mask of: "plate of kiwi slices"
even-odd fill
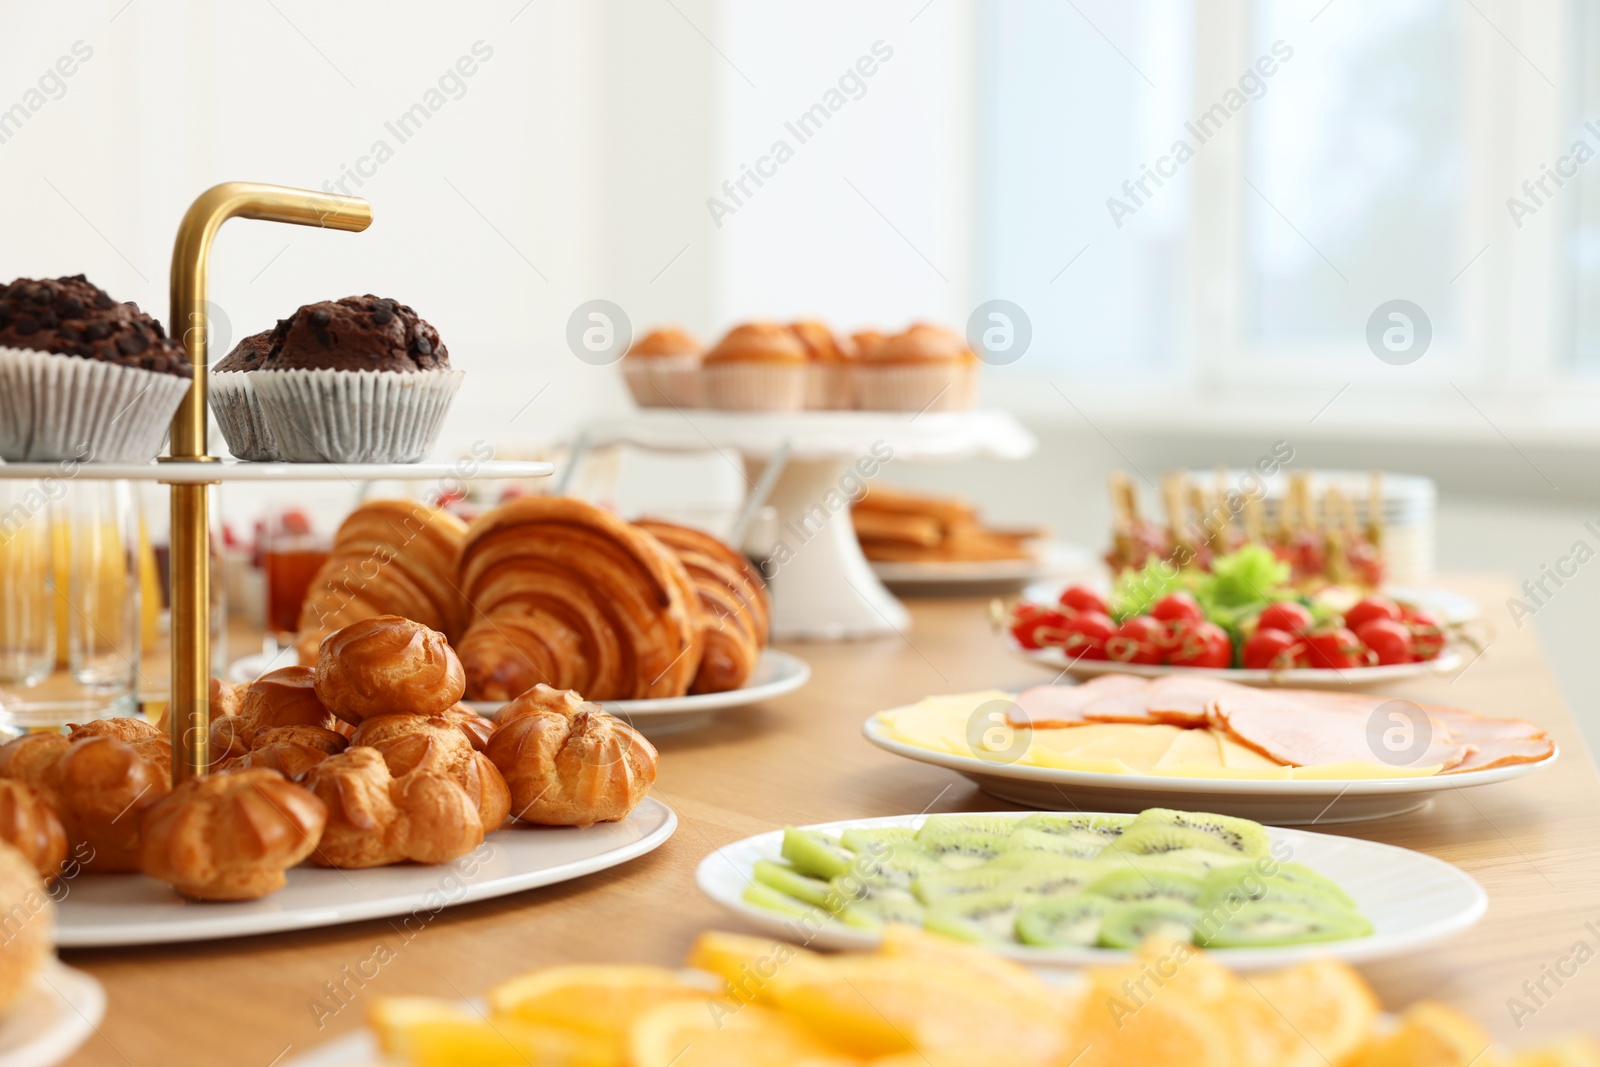
[[[1487,895],[1474,879],[1449,863],[1410,850],[1357,839],[1265,826],[1242,818],[1153,807],[1137,814],[1017,812],[895,816],[798,827],[757,835],[715,851],[698,866],[697,883],[713,900],[774,932],[817,947],[859,948],[874,945],[887,922],[909,923],[964,941],[985,944],[1012,958],[1047,967],[1126,961],[1147,937],[1173,938],[1203,947],[1237,970],[1276,968],[1319,955],[1361,962],[1406,953],[1472,926],[1486,912]]]

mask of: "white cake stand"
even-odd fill
[[[910,615],[875,576],[861,550],[849,517],[850,493],[879,473],[886,461],[947,462],[979,457],[1020,460],[1036,448],[1036,439],[1007,411],[737,413],[705,410],[649,409],[589,425],[584,436],[590,445],[624,444],[666,452],[717,451],[741,454],[751,483],[770,492],[768,500],[779,516],[778,545],[763,572],[773,588],[773,636],[789,640],[846,640],[904,631]]]

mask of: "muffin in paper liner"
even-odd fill
[[[291,462],[380,463],[411,463],[423,460],[431,449],[465,373],[459,370],[389,371],[299,370],[261,370],[245,372],[262,406],[281,458]]]
[[[705,366],[701,372],[703,394],[706,406],[715,409],[737,411],[797,411],[806,408],[808,369],[806,363],[752,360],[720,362]]]
[[[190,378],[74,356],[0,346],[0,457],[11,462],[45,462],[76,459],[86,462],[137,463],[153,460],[163,447],[172,419],[192,384]]]
[[[249,379],[249,373],[241,371],[214,371],[209,374],[208,396],[210,409],[233,455],[239,459],[253,461],[274,461],[282,459],[264,409]]]
[[[955,362],[930,362],[863,366],[857,371],[859,408],[870,410],[899,411],[946,411],[967,410],[975,406],[977,398],[976,373],[964,364]]]
[[[665,407],[692,408],[701,406],[701,356],[697,353],[685,353],[679,355],[626,357],[622,363],[624,376],[634,400],[641,407]]]
[[[849,410],[856,407],[856,367],[853,362],[844,361],[816,362],[809,363],[806,408],[813,410]]]

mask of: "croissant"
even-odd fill
[[[73,853],[84,852],[83,869],[99,873],[138,870],[139,826],[141,813],[167,794],[171,775],[116,737],[102,734],[75,741],[58,734],[30,734],[0,746],[0,777],[21,781],[40,795],[59,817]]]
[[[41,877],[21,854],[11,847],[0,845],[0,915],[4,915],[4,936],[0,938],[0,1014],[7,1013],[33,986],[34,977],[53,955],[54,905],[47,895]],[[25,1015],[15,1023],[25,1031],[39,1024],[39,1019],[29,1020]],[[26,1057],[20,1046],[17,1053]]]
[[[65,830],[54,810],[39,793],[20,781],[0,778],[0,841],[14,848],[42,878],[49,880],[60,872],[67,857],[67,840]]]
[[[395,777],[379,752],[370,747],[357,747],[322,761],[308,775],[304,784],[327,806],[328,822],[311,862],[336,868],[366,868],[407,861],[431,864],[443,863],[473,851],[484,839],[484,827],[476,804],[452,777],[421,768]]]
[[[459,580],[475,619],[457,642],[472,699],[508,700],[541,682],[577,690],[594,700],[677,696],[687,692],[702,659],[695,591],[682,564],[656,539],[598,507],[569,497],[524,497],[479,516],[468,528],[460,559]]]
[[[445,775],[459,784],[479,811],[481,825],[486,830],[498,829],[510,812],[511,798],[503,777],[487,755],[475,749],[462,729],[449,718],[404,714],[390,714],[367,719],[357,728],[351,740],[351,747],[370,747],[383,758],[391,774],[398,778],[419,770]]]
[[[255,767],[276,770],[290,781],[298,781],[312,768],[329,757],[345,750],[348,743],[345,736],[333,730],[315,726],[295,725],[271,728],[255,732],[253,746],[248,753],[230,758],[213,767],[219,773]]]
[[[466,527],[460,519],[444,510],[410,500],[372,500],[364,503],[349,515],[336,533],[331,553],[310,584],[301,608],[296,646],[301,665],[314,665],[322,637],[355,622],[386,614],[405,616],[455,639],[464,627],[465,606],[454,582],[454,567]]]
[[[129,745],[143,758],[155,764],[169,779],[171,774],[172,755],[170,737],[141,718],[121,717],[69,725],[68,741],[76,741],[95,736],[110,736]]]
[[[367,717],[391,713],[438,714],[455,705],[464,694],[465,680],[462,665],[443,634],[411,620],[385,614],[352,624],[324,638],[315,670],[315,689],[321,701],[341,719],[357,726]]]
[[[626,818],[655,781],[658,757],[655,748],[641,735],[594,704],[581,702],[574,695],[539,686],[500,710],[488,753],[510,790],[513,816],[522,821],[536,824],[584,826]]]
[[[278,890],[286,883],[285,871],[307,857],[317,844],[328,817],[323,801],[270,769],[255,768],[189,779],[144,813],[139,867],[150,876],[173,885],[180,894],[197,900],[250,900]]]
[[[757,571],[740,552],[704,531],[658,520],[641,520],[635,526],[657,538],[682,561],[698,594],[698,621],[704,653],[690,690],[691,694],[722,692],[742,687],[754,673],[761,651],[767,643],[770,621],[770,607],[765,585]]]

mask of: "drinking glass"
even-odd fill
[[[33,480],[0,480],[0,734],[14,734],[32,729],[60,729],[68,723],[135,713],[142,634],[138,499],[127,482],[91,480],[79,475]]]

